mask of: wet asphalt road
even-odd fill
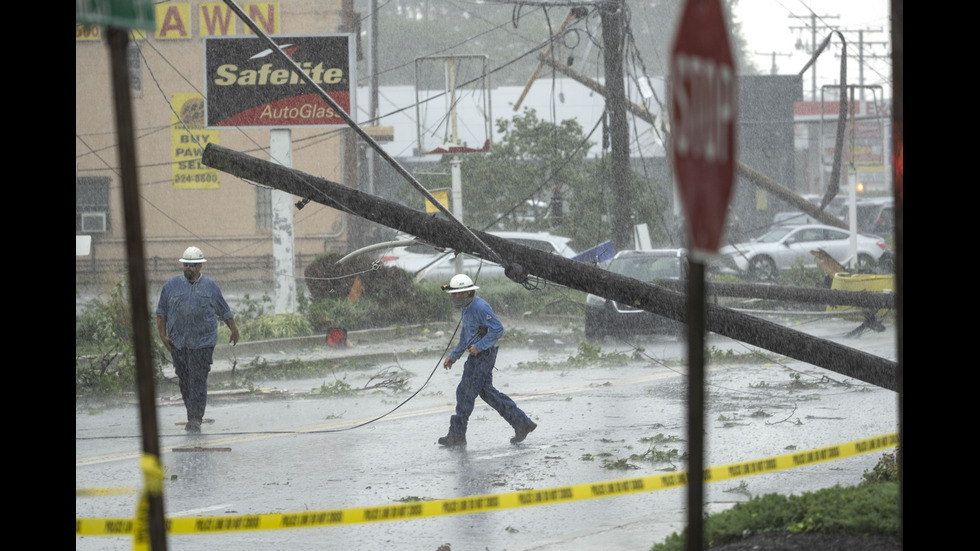
[[[461,366],[448,373],[439,368],[425,390],[394,413],[361,429],[342,430],[384,414],[410,395],[367,391],[345,398],[314,397],[308,391],[340,379],[356,388],[394,360],[378,360],[332,376],[296,381],[264,381],[256,374],[252,386],[277,389],[260,398],[212,392],[206,417],[216,420],[199,435],[187,435],[177,423],[184,420],[181,401],[162,399],[158,410],[165,475],[165,510],[172,517],[278,513],[386,505],[421,499],[437,499],[518,491],[656,474],[685,467],[678,457],[659,462],[635,457],[649,450],[685,452],[684,342],[663,336],[641,339],[642,354],[626,342],[604,341],[602,355],[620,351],[625,356],[600,366],[558,365],[576,352],[578,340],[569,334],[539,337],[525,348],[501,348],[494,384],[511,396],[540,426],[522,445],[510,445],[511,428],[478,399],[465,449],[441,449],[434,441],[446,433]],[[170,549],[340,549],[473,550],[646,549],[685,525],[685,490],[676,489],[636,495],[476,514],[322,528],[169,537]],[[707,346],[739,355],[735,361],[710,366],[706,465],[726,464],[856,440],[897,430],[896,394],[798,362],[747,357],[750,347],[711,335]],[[140,486],[138,414],[135,405],[106,407],[76,402],[76,488]],[[752,495],[809,491],[838,484],[855,484],[881,455],[867,455],[780,472],[706,485],[707,511],[721,510]],[[869,333],[857,338],[841,338],[856,322],[831,318],[785,320],[800,329],[894,360],[894,332]],[[408,384],[413,392],[436,366],[447,335],[429,335],[430,342],[387,340],[384,347],[430,350],[415,357],[402,353],[397,366],[413,375]],[[133,516],[134,494],[76,498],[76,518]],[[76,537],[76,549],[130,549],[133,543],[125,537]],[[225,448],[229,451],[185,452],[180,448]]]

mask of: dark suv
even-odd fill
[[[590,340],[598,340],[607,335],[662,334],[679,335],[683,333],[684,325],[673,320],[591,294],[586,298],[585,317],[585,328],[586,338]],[[666,249],[645,251],[621,251],[609,262],[608,271],[649,283],[654,283],[659,280],[679,280],[686,279],[687,269],[687,257],[685,249]]]
[[[867,199],[859,200],[856,204],[858,231],[872,234],[887,238],[893,233],[894,221],[894,201],[890,198],[880,198],[878,199]],[[849,208],[845,205],[842,209],[843,218],[849,221]]]

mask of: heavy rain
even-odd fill
[[[161,4],[123,20],[76,8],[76,549],[172,548],[520,550],[682,548],[685,528],[691,545],[713,547],[763,531],[821,533],[808,519],[721,535],[722,515],[764,503],[761,496],[803,497],[858,488],[896,488],[855,531],[901,546],[902,277],[901,4],[821,2],[759,6],[735,0],[432,3],[419,0],[249,4],[193,1]],[[704,467],[705,480],[688,486],[687,471]]]

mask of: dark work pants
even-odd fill
[[[213,347],[198,349],[183,349],[173,348],[172,353],[175,370],[179,380],[179,386],[187,414],[187,420],[199,422],[203,419],[207,400],[207,381],[212,362]]]
[[[469,418],[474,408],[476,396],[480,397],[495,410],[515,429],[527,427],[532,422],[522,410],[518,408],[513,400],[493,387],[492,375],[497,351],[496,346],[475,356],[469,356],[465,363],[462,378],[456,390],[456,398],[457,402],[455,415],[451,416],[449,435],[461,438],[465,438]]]

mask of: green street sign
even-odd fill
[[[101,26],[113,26],[129,28],[154,29],[154,0],[76,0],[76,23]]]

